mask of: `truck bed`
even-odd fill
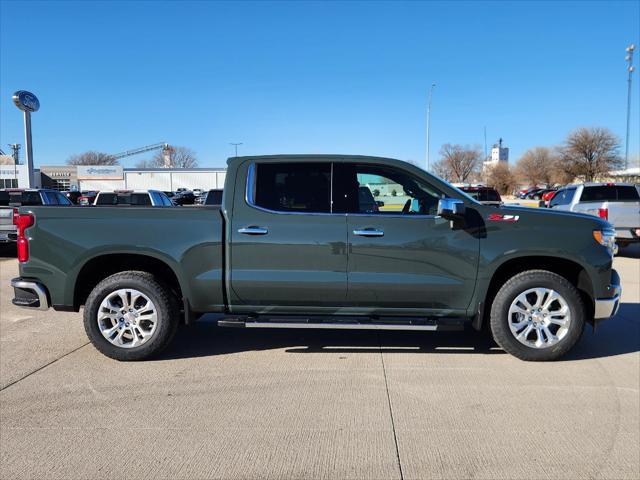
[[[38,278],[48,285],[51,305],[78,306],[74,298],[76,294],[74,283],[76,278],[82,279],[83,269],[91,268],[92,263],[101,258],[100,268],[108,268],[110,263],[123,262],[135,255],[142,255],[162,261],[171,268],[179,283],[182,297],[189,298],[192,311],[220,311],[224,310],[223,291],[223,220],[219,207],[179,208],[123,207],[65,207],[45,206],[41,207],[21,207],[21,213],[32,212],[35,216],[35,225],[28,230],[30,254],[30,260],[22,265],[21,273],[25,277]]]

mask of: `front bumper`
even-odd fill
[[[40,283],[20,278],[15,278],[11,280],[11,285],[14,289],[14,298],[12,299],[12,303],[17,306],[42,310],[47,310],[49,307],[48,297],[46,287]]]
[[[611,296],[606,298],[597,298],[594,302],[594,320],[599,320],[609,318],[615,315],[619,307],[622,289],[619,275],[616,270],[612,270],[611,284],[607,286],[607,290],[611,293]]]

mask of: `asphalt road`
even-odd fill
[[[616,318],[602,323],[594,336],[589,327],[578,345],[565,360],[552,363],[526,363],[509,356],[476,333],[414,333],[251,331],[217,328],[211,318],[180,331],[175,342],[160,360],[137,363],[118,363],[99,354],[87,341],[78,314],[27,311],[13,306],[8,281],[18,272],[15,258],[0,258],[0,479],[15,478],[329,478],[342,479],[381,478],[620,479],[640,478],[640,262],[637,250],[614,261],[624,283],[623,304]]]

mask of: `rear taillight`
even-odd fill
[[[12,221],[14,226],[17,226],[17,221],[19,213],[17,208],[13,208],[13,214]]]
[[[29,247],[28,240],[25,233],[26,229],[34,225],[35,219],[33,215],[29,213],[27,214],[22,214],[18,213],[14,215],[14,223],[17,228],[17,254],[19,262],[25,262],[29,260]]]
[[[604,219],[604,220],[608,220],[608,208],[599,208],[598,211],[598,217]]]

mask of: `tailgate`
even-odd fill
[[[636,228],[640,227],[640,202],[609,202],[608,209],[608,221],[616,228]]]

